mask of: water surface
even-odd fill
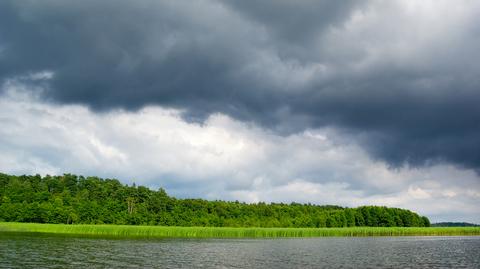
[[[354,238],[340,237],[289,239],[157,239],[153,240],[103,239],[68,237],[48,235],[0,233],[0,268],[480,268],[480,237],[372,237]]]

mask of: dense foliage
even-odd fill
[[[333,227],[378,226],[389,227],[394,226],[417,227],[431,226],[428,218],[422,217],[408,210],[374,206],[366,206],[355,208],[344,208],[337,206],[323,206],[293,203],[289,204],[277,203],[268,204],[264,203],[250,204],[237,202],[209,201],[198,199],[178,199],[168,196],[163,189],[154,191],[142,186],[134,186],[122,185],[118,180],[93,177],[85,177],[68,174],[61,176],[13,176],[0,173],[0,221],[48,223],[133,224],[180,226],[255,227]]]

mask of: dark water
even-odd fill
[[[480,268],[480,237],[387,237],[341,238],[277,239],[167,239],[159,240],[95,239],[41,235],[0,233],[0,268]]]

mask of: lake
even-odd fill
[[[0,233],[0,268],[480,268],[480,237],[366,237],[335,237],[288,239],[162,239],[148,240],[83,238],[33,234],[9,233]]]

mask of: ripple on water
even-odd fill
[[[99,239],[23,234],[0,233],[0,268],[317,268],[321,267],[336,268],[480,268],[480,237],[375,237],[353,238],[319,238],[285,239],[167,239],[159,240],[127,240]]]

